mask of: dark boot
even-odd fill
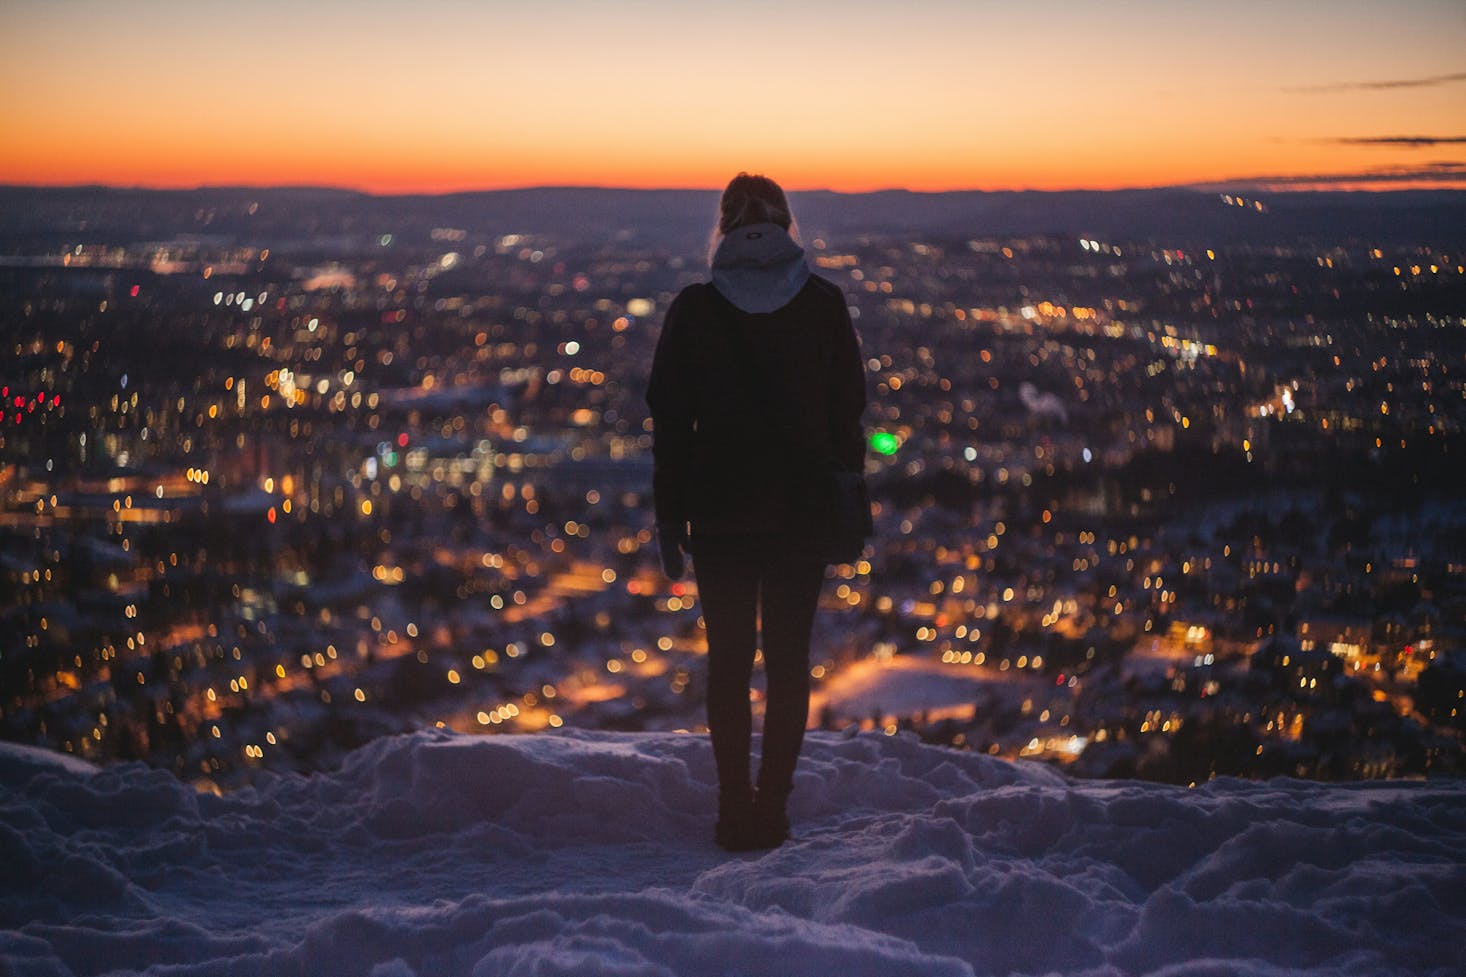
[[[790,838],[790,823],[787,813],[788,792],[761,788],[757,791],[752,808],[752,821],[755,846],[760,849],[771,849],[779,847]]]
[[[746,788],[740,791],[720,791],[717,823],[715,827],[715,842],[726,851],[733,852],[751,851],[758,847],[754,836],[753,793],[751,789]]]

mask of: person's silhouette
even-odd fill
[[[789,837],[787,803],[808,717],[810,633],[825,569],[823,530],[829,509],[828,472],[863,470],[864,365],[844,295],[835,284],[809,271],[784,192],[767,177],[740,173],[723,192],[711,259],[711,282],[685,287],[666,312],[646,394],[654,423],[654,495],[663,568],[673,579],[684,575],[684,553],[691,553],[708,640],[708,724],[720,782],[716,842],[729,851],[775,848]],[[762,750],[755,791],[750,774],[750,681],[760,630],[768,685]]]

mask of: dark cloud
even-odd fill
[[[1466,188],[1466,161],[1438,161],[1418,166],[1408,167],[1400,166],[1375,168],[1361,171],[1340,173],[1255,176],[1195,186],[1196,189],[1225,191],[1243,188],[1270,188],[1279,190],[1302,188],[1325,189],[1333,187],[1387,187],[1405,184],[1438,184],[1450,188]]]
[[[1417,136],[1367,137],[1339,137],[1322,141],[1333,144],[1348,145],[1416,148],[1453,144],[1466,144],[1466,136]]]
[[[1353,91],[1406,89],[1431,87],[1462,82],[1466,82],[1466,71],[1448,74],[1408,79],[1339,83],[1333,84],[1301,87],[1289,89],[1290,91],[1312,93],[1333,93]]]

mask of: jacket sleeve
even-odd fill
[[[842,295],[839,301],[839,323],[835,332],[829,407],[830,441],[837,462],[843,470],[859,472],[864,470],[866,441],[862,421],[866,403],[864,364],[858,338]]]
[[[655,350],[646,396],[653,422],[653,490],[656,522],[659,527],[683,530],[690,516],[688,500],[696,414],[696,399],[687,340],[689,305],[685,290],[673,302],[666,313]]]

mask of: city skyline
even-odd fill
[[[0,10],[0,123],[10,135],[0,153],[0,184],[327,185],[384,193],[435,192],[541,185],[713,188],[739,169],[767,171],[792,189],[1096,189],[1197,184],[1307,188],[1466,187],[1466,12],[1456,3],[1420,0],[1388,6],[1337,3],[1324,12],[1299,2],[1235,4],[1224,14],[1201,4],[1134,3],[1119,9],[1055,2],[1039,12],[928,0],[893,12],[883,5],[814,3],[789,11],[763,2],[682,7],[656,0],[610,6],[566,1],[534,5],[433,2],[406,8],[380,3],[253,4],[247,24],[222,3],[50,4],[23,0]]]
[[[145,759],[182,777],[237,787],[262,771],[324,769],[351,745],[403,730],[444,727],[462,733],[699,728],[707,660],[697,579],[669,582],[656,569],[651,422],[643,399],[662,314],[684,286],[703,277],[694,236],[627,232],[610,245],[593,192],[535,193],[536,211],[477,211],[467,198],[380,201],[332,193],[20,191],[0,195],[15,226],[0,239],[0,316],[12,361],[0,394],[0,737],[92,759]],[[1170,213],[1163,240],[1122,234],[952,231],[944,221],[881,232],[810,231],[810,264],[846,295],[867,369],[867,466],[876,532],[865,556],[830,572],[810,651],[811,723],[828,731],[857,724],[1010,759],[1045,759],[1076,775],[1198,782],[1217,776],[1397,777],[1461,772],[1460,649],[1466,641],[1466,515],[1452,490],[1462,443],[1465,280],[1459,205],[1429,201],[1447,223],[1421,224],[1412,195],[1347,201],[1415,235],[1376,238],[1367,219],[1297,223],[1292,201],[1154,191],[1131,205]],[[1235,243],[1217,222],[1193,223],[1183,196],[1256,230]]]

